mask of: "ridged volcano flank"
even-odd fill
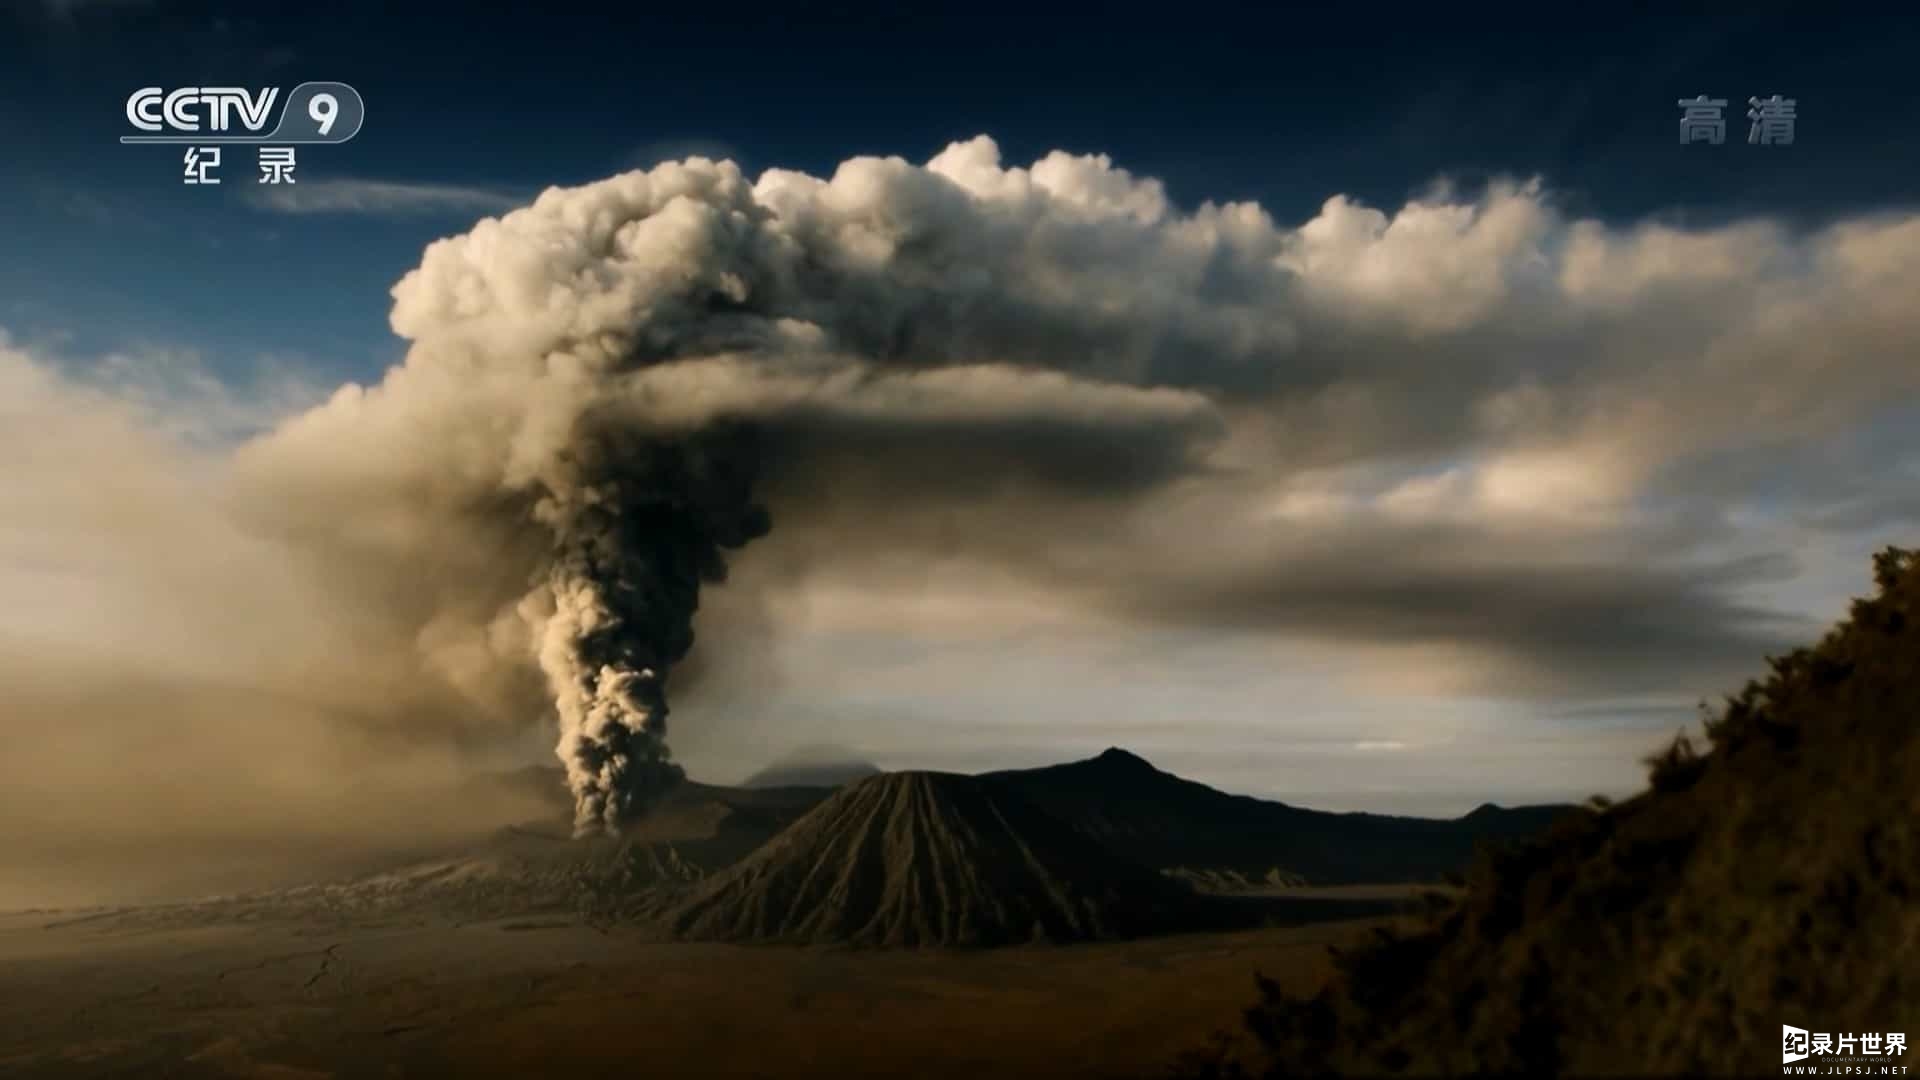
[[[694,938],[740,941],[834,942],[881,946],[982,946],[1035,940],[1072,941],[1140,934],[1175,926],[1194,899],[1183,887],[1106,851],[1007,790],[997,789],[969,776],[905,771],[873,777],[843,789],[735,867],[705,883],[666,917],[675,932]]]

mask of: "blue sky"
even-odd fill
[[[120,146],[125,96],[140,85],[289,85],[314,78],[352,82],[368,101],[369,122],[353,144],[304,150],[299,175],[308,181],[368,180],[512,196],[693,152],[733,156],[752,172],[774,165],[821,173],[857,153],[899,154],[920,161],[951,141],[987,132],[1014,162],[1057,148],[1111,154],[1123,167],[1165,179],[1176,202],[1256,198],[1283,220],[1303,220],[1336,191],[1391,209],[1438,176],[1542,175],[1574,211],[1618,220],[1657,216],[1697,221],[1761,212],[1809,221],[1912,200],[1920,153],[1911,137],[1915,93],[1900,84],[1913,39],[1824,7],[1756,5],[1721,16],[1497,14],[1406,10],[1359,20],[1346,8],[1299,15],[1263,5],[1164,12],[1086,9],[1049,15],[1029,7],[911,15],[892,6],[791,5],[764,14],[741,8],[511,11],[505,7],[344,3],[322,7],[70,0],[16,3],[0,15],[0,133],[10,150],[0,174],[0,317],[16,338],[65,338],[78,353],[153,346],[193,349],[236,374],[262,354],[299,357],[320,373],[366,379],[400,354],[386,326],[387,291],[432,238],[463,228],[475,215],[473,199],[399,212],[288,214],[254,206],[245,150],[229,151],[228,182],[216,190],[182,186],[177,149]],[[1800,144],[1787,150],[1749,147],[1736,109],[1726,147],[1677,147],[1675,100],[1703,92],[1733,100],[1779,92],[1800,100]]]

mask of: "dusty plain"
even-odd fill
[[[633,927],[604,927],[564,918],[463,922],[433,918],[329,924],[257,914],[245,920],[202,916],[193,908],[0,913],[0,1075],[250,1077],[602,1076],[1158,1076],[1177,1055],[1236,1023],[1252,994],[1255,971],[1305,990],[1327,976],[1329,947],[1405,909],[1407,890],[1374,889],[1284,890],[1260,899],[1275,912],[1265,928],[1072,946],[1036,945],[973,951],[729,945],[674,942]]]

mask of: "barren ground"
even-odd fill
[[[261,918],[246,922],[131,912],[19,912],[0,915],[0,1074],[281,1077],[491,1075],[812,1076],[1158,1076],[1174,1056],[1237,1022],[1257,969],[1303,990],[1326,977],[1326,945],[1351,938],[1396,902],[1393,894],[1290,890],[1297,925],[1086,946],[1027,946],[975,952],[891,951],[673,943],[621,928],[606,932],[571,920],[454,922],[423,920],[339,927]]]

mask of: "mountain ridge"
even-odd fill
[[[1021,794],[1091,838],[1136,861],[1164,870],[1227,872],[1254,881],[1278,876],[1309,884],[1375,884],[1437,879],[1464,870],[1478,847],[1536,833],[1578,808],[1570,804],[1501,808],[1486,803],[1464,817],[1447,819],[1311,810],[1282,802],[1226,792],[1160,769],[1130,751],[1113,746],[1095,757],[1048,766],[983,773],[981,779]]]

